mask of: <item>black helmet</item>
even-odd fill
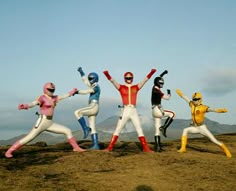
[[[154,85],[160,88],[162,88],[164,84],[164,79],[161,77],[159,76],[155,78],[154,81]]]

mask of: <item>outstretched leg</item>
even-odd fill
[[[69,143],[72,146],[73,150],[73,151],[77,151],[81,152],[85,151],[84,149],[80,148],[76,141],[76,139],[74,138],[70,129],[62,125],[55,123],[54,123],[49,127],[48,127],[46,131],[47,131],[60,134],[64,134],[66,136]]]
[[[230,158],[233,156],[231,154],[227,147],[223,144],[221,145],[220,146],[224,152],[227,157]]]
[[[73,151],[78,152],[82,152],[87,151],[85,150],[80,147],[79,146],[77,143],[75,138],[74,137],[70,137],[72,138],[68,139],[69,144],[73,147]]]
[[[118,135],[113,135],[110,142],[109,146],[104,150],[107,151],[112,151],[113,148],[115,144],[118,139]]]
[[[9,148],[5,154],[5,155],[7,158],[11,158],[13,157],[12,153],[19,149],[24,145],[31,141],[32,140],[42,132],[47,126],[51,124],[51,121],[46,120],[38,119],[36,123],[36,124],[40,125],[36,128],[35,125],[28,134],[24,137],[16,142]]]
[[[16,142],[6,151],[5,156],[7,158],[12,158],[13,157],[12,153],[13,155],[13,152],[17,150],[21,147],[22,147],[22,143],[21,145],[19,141],[18,141]]]
[[[227,157],[231,158],[232,156],[230,152],[226,146],[221,142],[216,139],[214,135],[210,132],[206,125],[202,125],[200,128],[200,133],[205,136],[207,136],[210,140],[221,148],[224,152]]]

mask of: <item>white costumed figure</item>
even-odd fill
[[[17,141],[9,148],[5,154],[6,157],[9,158],[13,157],[13,152],[17,150],[23,146],[31,141],[41,133],[44,131],[53,132],[53,133],[62,134],[66,135],[68,141],[73,148],[73,151],[77,151],[81,152],[85,151],[84,149],[80,148],[76,141],[76,139],[74,138],[70,129],[62,125],[58,124],[53,121],[53,116],[56,105],[60,100],[70,97],[77,93],[77,89],[75,87],[73,90],[66,94],[62,96],[54,95],[55,87],[54,83],[49,82],[44,85],[43,90],[44,94],[31,103],[27,104],[19,104],[18,107],[19,110],[25,109],[26,110],[35,106],[39,106],[40,108],[40,113],[38,114],[38,118],[35,124],[32,129],[26,136],[21,139]]]
[[[114,79],[111,77],[108,71],[103,71],[104,74],[107,78],[114,86],[120,93],[122,99],[123,105],[123,107],[121,115],[119,120],[117,124],[115,132],[114,132],[109,145],[106,149],[105,151],[112,151],[113,147],[116,142],[121,131],[124,127],[128,120],[131,120],[137,132],[138,136],[140,142],[144,152],[153,152],[149,147],[147,143],[142,129],[141,124],[136,107],[137,96],[138,92],[151,77],[156,71],[156,69],[152,69],[148,75],[141,81],[137,84],[134,85],[132,84],[133,80],[133,73],[131,72],[126,72],[124,75],[125,84],[124,85],[120,84]]]
[[[167,137],[166,132],[167,129],[173,121],[173,120],[175,117],[175,112],[174,112],[170,110],[164,109],[161,103],[162,99],[167,100],[169,100],[171,97],[171,92],[168,88],[167,90],[167,94],[164,94],[161,90],[162,87],[163,89],[164,81],[163,76],[169,72],[166,69],[162,74],[154,79],[154,84],[152,90],[151,102],[152,106],[152,115],[154,119],[155,125],[155,129],[156,129],[154,138],[155,142],[155,151],[160,152],[162,151],[161,145],[161,141],[160,132],[161,131],[164,136]],[[164,125],[161,125],[161,120],[164,118],[166,118]]]
[[[96,131],[96,116],[98,115],[99,109],[99,100],[101,91],[99,85],[98,86],[99,77],[97,73],[93,72],[89,73],[87,78],[84,72],[80,66],[78,69],[78,71],[82,77],[82,81],[88,86],[88,89],[84,90],[78,90],[78,94],[83,94],[81,95],[89,94],[88,106],[77,110],[74,113],[79,123],[80,124],[84,134],[83,137],[84,139],[88,137],[88,136],[91,131],[91,137],[93,145],[89,149],[95,150],[99,150],[100,148],[98,141],[98,135]],[[84,116],[88,116],[88,127],[87,125]]]

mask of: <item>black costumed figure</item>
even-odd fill
[[[163,108],[161,103],[162,99],[167,100],[169,100],[171,97],[171,92],[168,88],[167,90],[167,94],[164,94],[161,90],[162,87],[163,89],[164,81],[163,76],[169,72],[166,69],[164,72],[154,79],[154,84],[152,90],[151,100],[152,108],[152,115],[154,119],[155,125],[155,134],[154,138],[155,142],[155,151],[157,152],[161,152],[162,148],[161,147],[161,140],[160,131],[162,132],[163,136],[167,137],[166,133],[167,129],[173,121],[173,120],[175,117],[175,112]],[[167,118],[164,123],[164,125],[161,124],[163,118]]]

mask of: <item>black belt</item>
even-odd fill
[[[41,114],[37,112],[36,111],[35,115],[38,115],[39,118],[44,118],[45,119],[52,120],[53,118],[53,116],[48,116]]]

